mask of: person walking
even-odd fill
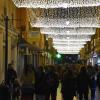
[[[35,79],[35,73],[32,68],[32,66],[28,65],[27,64],[24,68],[23,73],[21,77],[21,100],[33,100],[34,89]]]
[[[7,75],[7,84],[9,84],[9,85],[14,83],[15,79],[17,79],[17,74],[15,70],[14,69],[12,64],[8,64]]]
[[[51,100],[56,100],[57,93],[57,89],[59,84],[59,81],[57,73],[56,74],[54,66],[49,66],[49,70],[46,75],[46,82],[47,86],[46,90],[47,88],[46,96],[46,100],[50,100],[50,96],[51,98]]]
[[[42,66],[39,66],[37,69],[36,75],[36,79],[35,88],[36,100],[45,100],[45,98],[46,94],[45,96],[46,90],[46,77]]]
[[[88,100],[89,86],[89,76],[88,75],[85,67],[82,67],[79,74],[77,78],[77,87],[79,95],[79,100],[83,100],[83,96],[85,100]]]
[[[97,79],[97,85],[100,92],[100,68],[98,68]]]
[[[88,70],[89,76],[89,85],[91,92],[91,100],[95,100],[95,94],[96,88],[97,80],[96,76],[97,78],[96,71],[95,67],[92,67],[91,65],[90,69],[90,73]]]
[[[63,100],[73,100],[73,99],[76,94],[75,91],[76,93],[76,86],[75,88],[76,84],[75,79],[74,77],[71,69],[66,69],[69,71],[65,72],[64,76],[62,80],[62,87],[61,91],[62,91]]]
[[[14,94],[15,86],[14,85],[15,81],[17,78],[17,74],[13,67],[13,64],[11,62],[9,65],[8,63],[7,75],[6,84],[7,84],[9,88],[10,98],[13,100],[17,99],[16,98],[16,96]]]

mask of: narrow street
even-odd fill
[[[96,90],[96,98],[95,98],[94,91],[97,85],[100,89],[100,0],[0,0],[0,100],[19,100],[18,98],[22,98],[20,100],[33,100],[33,94],[35,99],[36,100],[49,100],[51,94],[51,100],[55,100],[56,96],[56,91],[60,80],[62,84],[63,98],[65,100],[72,100],[74,95],[76,91],[78,91],[80,99],[88,100],[88,89],[92,89],[92,97],[96,100],[100,100],[100,91]],[[62,100],[61,87],[59,86],[57,93],[57,100]],[[90,91],[89,93],[89,100],[91,100]],[[84,99],[83,97],[84,94]]]

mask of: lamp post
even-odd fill
[[[8,19],[9,21],[8,16],[5,16],[5,83],[7,80],[7,74],[8,62]]]

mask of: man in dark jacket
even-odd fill
[[[41,66],[39,67],[38,68],[38,69],[36,73],[36,77],[35,90],[36,96],[36,100],[45,100],[46,86],[46,78],[45,74],[43,70],[43,67]]]
[[[69,70],[65,72],[62,82],[62,88],[61,92],[62,90],[63,100],[73,100],[73,97],[77,94],[75,93],[76,91],[76,82],[71,69],[66,69]]]
[[[84,95],[85,100],[88,100],[88,96],[89,88],[89,78],[85,67],[82,67],[77,79],[77,83],[79,96],[79,100],[83,100],[82,99]]]
[[[49,70],[46,75],[47,91],[46,94],[46,100],[50,100],[50,96],[51,96],[51,100],[56,100],[57,93],[57,89],[59,84],[59,81],[57,73],[56,74],[54,66],[49,66]]]

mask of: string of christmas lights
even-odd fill
[[[47,35],[48,38],[59,39],[87,39],[91,38],[91,35]]]
[[[33,8],[26,11],[28,11],[29,21],[32,27],[39,27],[42,34],[47,34],[46,37],[47,38],[53,38],[53,47],[55,47],[59,53],[66,54],[75,54],[79,53],[79,50],[84,47],[84,45],[87,41],[91,41],[90,40],[91,35],[95,34],[96,28],[100,28],[100,0],[12,0],[17,7]]]
[[[37,20],[34,24],[34,20],[31,19],[30,22],[33,28],[34,27],[59,27],[57,28],[61,27],[63,28],[66,27],[74,27],[72,28],[77,27],[98,27],[99,29],[100,25],[100,14],[99,12],[100,8],[98,7],[86,7],[80,8],[80,7],[78,8],[72,8],[64,9],[60,8],[56,9],[33,9],[31,13],[35,13],[37,17]]]
[[[59,35],[91,35],[95,34],[96,29],[94,28],[41,28],[40,30],[42,34],[46,34]]]
[[[75,7],[82,7],[86,6],[84,7],[95,6],[99,6],[100,5],[100,1],[98,0],[12,0],[17,7],[21,7],[32,8],[47,8],[45,9],[50,8],[56,8],[63,7],[61,8]]]

